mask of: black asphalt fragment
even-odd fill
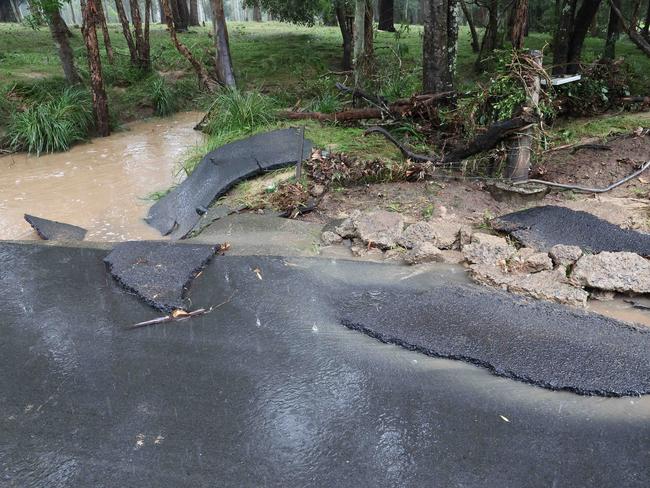
[[[191,282],[217,252],[219,246],[196,244],[178,244],[154,241],[134,241],[117,244],[109,255],[103,260],[108,264],[110,272],[115,279],[127,289],[135,293],[153,307],[165,312],[170,312],[176,309],[186,309],[188,304],[183,300]]]
[[[302,157],[306,159],[311,153],[312,143],[308,140],[303,140],[302,130],[290,128],[260,134],[222,146],[206,155],[190,176],[177,187],[151,207],[146,221],[164,235],[168,235],[175,239],[184,238],[195,226],[212,202],[224,194],[238,182],[261,173],[297,163],[302,150]]]
[[[88,230],[77,226],[41,218],[27,214],[23,216],[27,222],[33,227],[41,239],[48,240],[75,241],[79,241],[83,240]]]
[[[451,304],[464,309],[467,320],[500,322],[510,332],[481,338],[496,350],[507,348],[513,334],[527,335],[529,340],[552,349],[568,337],[550,323],[560,321],[568,329],[585,314],[514,299],[487,291],[478,298],[440,272],[414,274],[409,268],[330,260],[227,256],[211,261],[188,293],[196,308],[227,302],[210,313],[185,321],[129,330],[125,327],[157,314],[117,284],[105,271],[103,250],[41,245],[0,244],[0,468],[0,485],[11,487],[41,486],[236,487],[336,486],[341,487],[446,486],[481,487],[650,487],[650,397],[598,398],[548,390],[503,378],[463,362],[438,359],[383,343],[339,325],[343,315],[366,325],[377,316],[377,307],[404,323],[426,313],[443,322]],[[596,321],[584,338],[598,356],[612,337],[606,328],[621,325]],[[516,316],[522,323],[535,314],[538,328],[513,329]],[[610,354],[611,368],[618,369],[621,350],[615,346]],[[634,368],[639,376],[645,372],[647,357]],[[460,298],[443,298],[445,287]],[[434,285],[441,295],[428,295]],[[458,300],[468,292],[467,304]]]
[[[578,246],[584,250],[596,253],[604,251],[617,252],[633,252],[646,257],[650,256],[650,235],[631,230],[624,229],[586,212],[580,211],[575,211],[565,207],[553,206],[540,206],[508,214],[497,218],[492,221],[492,226],[495,230],[507,233],[523,245],[546,251],[558,244]]]

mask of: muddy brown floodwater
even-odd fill
[[[192,129],[202,115],[193,111],[162,119],[153,119],[130,124],[122,131],[105,138],[97,138],[88,143],[74,146],[70,151],[35,157],[20,153],[0,158],[0,239],[38,239],[37,235],[23,218],[25,213],[80,226],[89,230],[85,240],[98,241],[121,241],[137,239],[160,239],[160,233],[142,221],[153,201],[146,199],[152,192],[165,190],[175,183],[178,164],[184,154],[202,141],[202,134]]]

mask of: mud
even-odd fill
[[[158,315],[137,298],[126,293],[106,272],[102,260],[107,251],[38,245],[0,247],[0,307],[4,314],[0,326],[0,430],[0,480],[5,486],[99,486],[180,487],[235,486],[429,486],[502,487],[649,486],[650,478],[647,462],[650,451],[650,398],[596,398],[546,390],[489,374],[486,370],[460,362],[434,358],[386,344],[340,326],[338,303],[330,290],[362,286],[369,290],[389,286],[408,295],[425,292],[435,283],[454,283],[454,272],[416,273],[414,269],[325,260],[246,257],[215,259],[196,280],[189,295],[196,306],[214,305],[233,298],[212,313],[186,321],[127,331],[126,326]],[[490,311],[472,310],[488,318]]]
[[[144,199],[153,192],[166,190],[176,182],[175,175],[178,163],[186,152],[200,142],[203,136],[192,128],[202,115],[197,113],[181,113],[172,117],[128,124],[125,129],[106,138],[95,138],[91,142],[74,146],[70,151],[34,157],[21,154],[0,157],[0,239],[38,239],[37,234],[22,217],[26,213],[41,216],[57,221],[70,223],[89,229],[86,239],[94,241],[123,241],[137,239],[160,238],[159,234],[142,221],[153,201]]]

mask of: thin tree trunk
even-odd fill
[[[84,37],[88,58],[95,122],[97,135],[101,137],[108,136],[110,133],[108,103],[103,81],[100,54],[96,29],[99,15],[96,2],[101,0],[86,0],[86,4],[83,14],[85,26]]]
[[[170,0],[162,0],[163,14],[165,18],[172,41],[179,53],[188,60],[194,69],[201,87],[206,89],[211,92],[214,91],[215,85],[214,81],[209,76],[207,71],[203,65],[198,61],[196,59],[185,45],[181,43],[177,36],[174,21],[173,14],[171,9]]]
[[[145,21],[144,28],[143,45],[142,50],[143,58],[147,64],[143,68],[147,70],[151,69],[150,50],[150,26],[152,14],[152,0],[145,0]]]
[[[110,37],[107,25],[107,21],[104,9],[101,0],[97,0],[96,5],[98,13],[98,19],[101,25],[102,30],[105,49],[109,63],[113,65],[114,59],[114,55],[113,51]]]
[[[621,26],[621,22],[614,9],[610,7],[610,13],[608,25],[608,29],[602,59],[607,61],[611,61],[615,59],[615,48],[620,35]],[[621,0],[612,0],[615,6],[620,10],[621,6]]]
[[[224,10],[223,0],[211,0],[213,15],[213,25],[216,50],[216,71],[219,82],[228,87],[235,87],[236,83],[229,46],[229,41],[226,20]]]
[[[76,25],[77,23],[74,9],[73,4],[71,1],[69,4],[71,15],[72,22]]]
[[[493,53],[497,46],[498,38],[498,12],[499,0],[490,0],[490,4],[487,8],[488,14],[488,22],[484,34],[478,58],[475,66],[478,71],[483,71],[486,59]]]
[[[610,0],[610,5],[612,9],[620,19],[622,28],[627,34],[631,41],[643,52],[650,57],[650,41],[646,40],[636,29],[636,18],[633,18],[629,24],[626,23],[619,8],[614,4],[613,0]]]
[[[48,22],[51,34],[56,45],[67,83],[71,85],[77,84],[81,82],[80,78],[74,63],[74,55],[70,45],[69,38],[67,34],[68,30],[58,9],[54,9],[48,16]]]
[[[115,0],[116,8],[120,22],[122,27],[122,31],[126,41],[129,50],[131,63],[134,66],[136,66],[138,62],[138,57],[136,48],[131,32],[128,18],[127,17],[122,0]]]
[[[512,9],[511,18],[510,40],[514,48],[519,50],[523,48],[524,45],[525,31],[528,14],[528,0],[515,0],[515,2]]]
[[[478,34],[475,25],[474,21],[465,0],[459,0],[464,16],[468,23],[470,29],[471,37],[471,43],[472,49],[474,53],[478,53],[480,50],[480,44]]]
[[[583,0],[581,6],[576,15],[573,27],[573,30],[568,49],[567,58],[567,74],[573,74],[577,73],[580,67],[581,55],[584,42],[590,26],[597,13],[601,0]]]
[[[188,22],[190,26],[198,26],[199,24],[198,13],[198,0],[189,0],[189,17]]]
[[[394,19],[394,0],[379,0],[378,8],[379,10],[379,24],[378,29],[382,31],[395,32]]]
[[[374,71],[373,12],[372,0],[357,0],[355,9],[354,30],[354,58],[355,86],[359,86],[366,83],[372,83]]]
[[[344,0],[338,0],[335,5],[336,15],[343,39],[343,51],[342,68],[345,70],[351,70],[353,66],[352,58],[353,40],[353,36],[354,16],[349,13]]]
[[[553,66],[552,73],[557,76],[566,74],[567,70],[569,44],[572,36],[572,26],[574,22],[577,0],[562,0],[559,6],[557,20],[556,18],[557,26],[553,41]]]
[[[444,0],[426,0],[423,12],[424,31],[423,42],[423,90],[427,93],[436,93],[446,91],[450,88],[451,75],[448,71],[449,67],[447,52],[448,45],[447,40],[448,29],[447,20],[449,3]]]
[[[256,22],[262,22],[262,14],[259,2],[260,1],[256,1],[253,5],[253,21]]]
[[[14,15],[16,19],[17,22],[22,22],[23,18],[22,14],[18,5],[17,0],[9,0],[14,11]]]
[[[150,64],[147,53],[146,45],[143,34],[142,21],[138,0],[131,0],[130,3],[131,16],[134,29],[136,51],[138,60],[137,63],[140,68],[144,70],[149,70]]]

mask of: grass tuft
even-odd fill
[[[74,142],[85,139],[92,124],[92,110],[91,101],[88,93],[76,88],[66,88],[60,95],[41,103],[35,103],[22,112],[16,113],[10,120],[7,134],[12,150],[25,150],[32,153],[66,151]]]
[[[274,119],[274,105],[273,100],[257,92],[243,92],[233,89],[224,89],[217,96],[210,111],[209,119],[204,131],[211,135],[230,133],[249,133],[258,127],[272,123]]]
[[[174,113],[177,109],[176,101],[174,93],[172,89],[162,77],[153,77],[148,88],[150,97],[152,101],[156,115],[165,116]]]

